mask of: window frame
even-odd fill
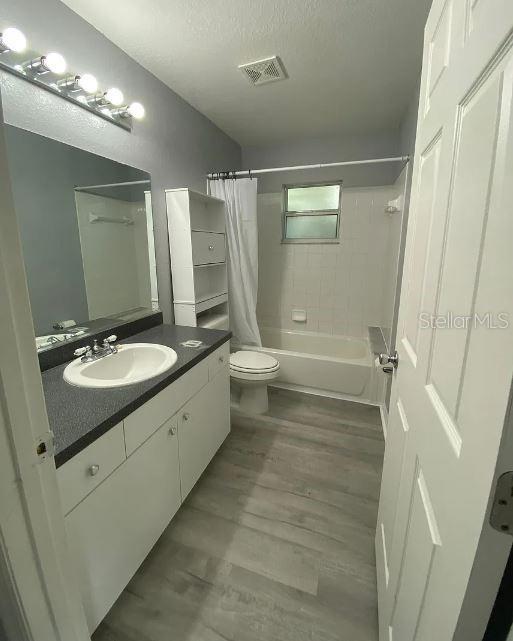
[[[342,180],[332,180],[330,181],[313,182],[282,185],[282,244],[337,244],[341,241],[339,240],[342,197]],[[339,195],[338,208],[334,209],[313,210],[295,211],[287,209],[288,205],[288,189],[315,187],[323,186],[339,185]],[[287,217],[316,216],[322,215],[337,215],[336,234],[335,238],[321,238],[317,237],[305,238],[286,238],[287,221]]]

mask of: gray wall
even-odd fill
[[[103,87],[118,86],[123,90],[128,100],[140,100],[146,107],[146,119],[135,124],[133,132],[129,133],[77,107],[8,74],[0,74],[5,122],[148,171],[151,175],[160,302],[166,321],[172,319],[171,298],[171,283],[164,189],[185,185],[205,192],[205,173],[225,167],[239,169],[241,161],[240,147],[207,119],[58,0],[18,0],[14,3],[4,4],[0,10],[0,25],[16,25],[25,32],[33,48],[41,52],[56,50],[66,56],[70,70],[94,73]]]
[[[389,131],[350,136],[312,139],[305,139],[300,141],[272,146],[242,148],[243,169],[251,169],[344,161],[395,156],[399,155],[399,137],[397,131]],[[344,179],[344,187],[353,187],[376,186],[392,184],[399,174],[400,165],[380,165],[359,166],[328,169],[319,169],[279,173],[258,176],[260,193],[275,193],[280,191],[283,184]]]
[[[415,149],[416,133],[418,114],[418,109],[420,94],[420,83],[421,79],[419,75],[414,93],[411,98],[407,109],[403,118],[399,133],[399,141],[401,153],[409,155],[413,158]]]
[[[77,218],[75,209],[73,185],[67,151],[69,147],[12,127],[6,127],[5,130],[10,174],[16,213],[21,239],[33,318],[36,335],[49,334],[54,321],[72,318],[79,322],[89,319]]]

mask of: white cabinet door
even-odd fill
[[[173,415],[177,412],[179,408],[207,383],[209,379],[209,363],[205,360],[192,368],[128,416],[124,419],[124,428],[127,456],[131,455],[150,436]]]
[[[70,547],[76,562],[79,582],[88,624],[91,632],[96,628],[127,584],[180,506],[180,488],[176,418],[166,423],[137,450],[108,478],[66,516],[66,525]]]
[[[230,431],[229,380],[229,372],[226,365],[222,370],[217,373],[211,382],[207,385],[183,407],[178,416],[178,425],[180,452],[180,468],[182,500],[184,500],[218,449]]]

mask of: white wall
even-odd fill
[[[346,335],[358,337],[367,335],[367,325],[382,325],[390,316],[385,294],[392,288],[388,279],[391,272],[389,250],[396,241],[390,236],[395,227],[395,220],[384,212],[385,204],[396,195],[397,188],[393,186],[343,189],[340,240],[340,244],[281,244],[281,193],[259,194],[258,199],[259,252],[259,283],[257,313],[260,325]],[[291,321],[291,311],[296,308],[307,310],[307,324]]]

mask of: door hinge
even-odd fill
[[[36,439],[35,444],[35,449],[38,463],[42,463],[50,457],[53,457],[55,452],[54,443],[54,435],[52,431],[48,431],[48,432],[41,436]]]
[[[490,516],[490,523],[493,528],[503,533],[513,535],[513,471],[509,471],[501,475],[497,480],[494,498]]]

